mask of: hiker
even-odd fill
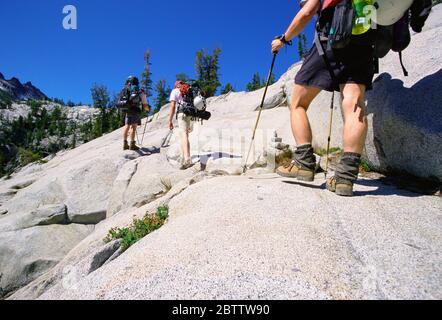
[[[123,146],[123,150],[128,150],[137,151],[141,149],[136,144],[135,140],[137,132],[137,128],[141,123],[141,116],[143,111],[149,111],[150,109],[146,96],[143,90],[140,89],[138,77],[130,76],[127,80],[125,86],[120,95],[118,105],[124,116],[125,128],[124,126],[123,137],[124,141]],[[129,131],[131,140],[130,145],[128,142]]]
[[[344,153],[336,169],[335,176],[327,180],[327,189],[341,196],[353,196],[353,185],[358,178],[361,155],[363,151],[368,130],[367,118],[364,110],[365,106],[365,91],[372,89],[372,83],[375,72],[375,61],[373,51],[372,36],[372,30],[366,30],[361,35],[351,35],[351,41],[341,49],[326,50],[328,46],[326,32],[318,34],[319,39],[308,53],[300,70],[296,75],[291,104],[291,121],[292,131],[297,144],[297,149],[294,154],[293,161],[288,165],[282,166],[277,169],[277,173],[282,176],[296,178],[302,181],[314,181],[316,161],[312,145],[312,132],[307,114],[307,110],[312,102],[322,90],[341,92],[342,107],[344,118],[344,124],[343,141]],[[301,2],[301,8],[284,35],[272,42],[272,53],[276,53],[289,41],[299,35],[311,20],[320,12],[319,29],[330,25],[333,18],[333,9],[325,11],[323,5],[341,2],[334,0],[309,0]],[[321,47],[325,52],[326,58],[320,55]]]
[[[185,114],[183,108],[185,104],[183,91],[188,85],[182,81],[177,80],[175,84],[175,88],[171,92],[170,100],[171,106],[170,105],[169,124],[169,129],[172,130],[174,129],[173,118],[176,113],[180,135],[182,151],[182,163],[181,170],[185,170],[193,166],[190,153],[190,144],[189,135],[193,130],[194,122],[192,116]]]
[[[344,153],[336,169],[335,176],[327,180],[327,189],[341,196],[352,196],[354,182],[358,179],[359,168],[368,130],[367,118],[365,112],[365,91],[371,90],[374,74],[378,72],[379,62],[390,50],[399,53],[399,59],[405,76],[409,75],[402,61],[402,53],[411,42],[410,28],[417,33],[421,32],[424,25],[431,12],[432,0],[302,0],[300,10],[285,33],[272,42],[272,51],[275,55],[283,46],[299,35],[314,16],[318,14],[318,21],[316,25],[315,42],[296,77],[291,104],[291,124],[297,147],[292,163],[278,168],[276,172],[282,176],[296,178],[303,181],[314,181],[316,162],[312,146],[312,132],[306,112],[314,99],[323,90],[333,92],[340,91],[344,121],[343,144]]]

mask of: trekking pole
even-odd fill
[[[164,139],[161,145],[162,148],[165,148],[168,144],[169,143],[173,133],[173,129],[171,129],[168,134]]]
[[[147,127],[147,125],[149,122],[148,123],[148,118],[146,118],[146,122],[144,128],[143,134],[141,142],[141,146],[143,146],[144,139]]]
[[[266,97],[269,85],[270,85],[271,78],[277,54],[277,52],[273,54],[273,57],[270,69],[268,76],[262,100],[258,114],[255,126],[253,132],[252,140],[251,141],[246,160],[244,165],[243,172],[244,173],[246,173],[247,169],[247,165],[253,145],[256,135],[256,133],[259,123]]]
[[[138,131],[136,127],[135,131],[135,135],[137,140],[138,145],[140,145],[139,136],[138,135]]]
[[[329,155],[331,143],[332,127],[333,123],[334,105],[335,96],[335,92],[333,91],[331,100],[330,113],[330,123],[328,136],[328,140],[326,154],[326,158],[325,175],[325,179],[327,179],[328,170],[329,162]]]

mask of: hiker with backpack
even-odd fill
[[[282,166],[276,170],[280,176],[295,178],[302,181],[314,181],[316,161],[312,145],[312,132],[307,114],[309,106],[322,90],[333,92],[337,91],[341,93],[342,108],[344,119],[343,146],[344,152],[336,170],[334,177],[327,179],[326,185],[328,190],[342,196],[353,196],[353,184],[358,178],[361,156],[364,148],[368,130],[367,118],[365,112],[365,91],[372,89],[372,83],[377,67],[376,47],[377,33],[370,15],[370,8],[376,8],[375,0],[302,0],[300,10],[284,34],[272,42],[272,53],[275,54],[292,39],[299,35],[311,20],[317,15],[318,19],[316,26],[315,43],[306,57],[300,70],[296,75],[291,104],[291,126],[297,145],[292,162],[288,165]],[[394,12],[399,18],[407,13],[404,8],[402,12]],[[379,1],[377,5],[381,6],[388,1]],[[423,3],[427,1],[419,0]]]
[[[176,117],[180,134],[182,153],[182,163],[181,170],[185,170],[193,166],[190,150],[190,142],[189,135],[193,130],[195,120],[209,120],[211,115],[210,112],[206,111],[206,104],[203,92],[202,91],[196,82],[190,84],[177,79],[174,90],[171,93],[170,100],[169,129],[174,130],[173,118]]]
[[[120,94],[118,106],[124,117],[124,121],[125,125],[123,133],[123,150],[137,151],[141,149],[136,144],[135,140],[138,126],[141,125],[141,117],[143,111],[149,111],[149,105],[145,94],[139,86],[139,82],[138,77],[130,76],[127,80],[124,88]],[[129,131],[131,140],[130,144],[128,143]]]

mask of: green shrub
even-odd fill
[[[12,103],[12,98],[6,92],[0,91],[0,109],[4,109],[10,107]]]
[[[157,212],[153,215],[148,213],[141,219],[134,219],[133,223],[129,227],[123,228],[115,228],[110,230],[107,236],[104,240],[107,243],[114,240],[121,240],[121,249],[125,251],[137,242],[149,234],[163,226],[168,218],[169,214],[169,210],[167,206],[163,206],[158,208],[157,207]]]
[[[19,148],[18,154],[19,153],[20,164],[21,166],[25,166],[31,163],[41,160],[42,158],[41,154],[28,149],[23,148]]]

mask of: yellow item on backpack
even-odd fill
[[[372,22],[372,16],[371,18],[372,10],[369,9],[373,7],[373,0],[353,0],[353,5],[355,12],[355,19],[353,24],[352,33],[354,35],[360,35],[365,33],[370,30]],[[370,5],[372,7],[366,7]]]

